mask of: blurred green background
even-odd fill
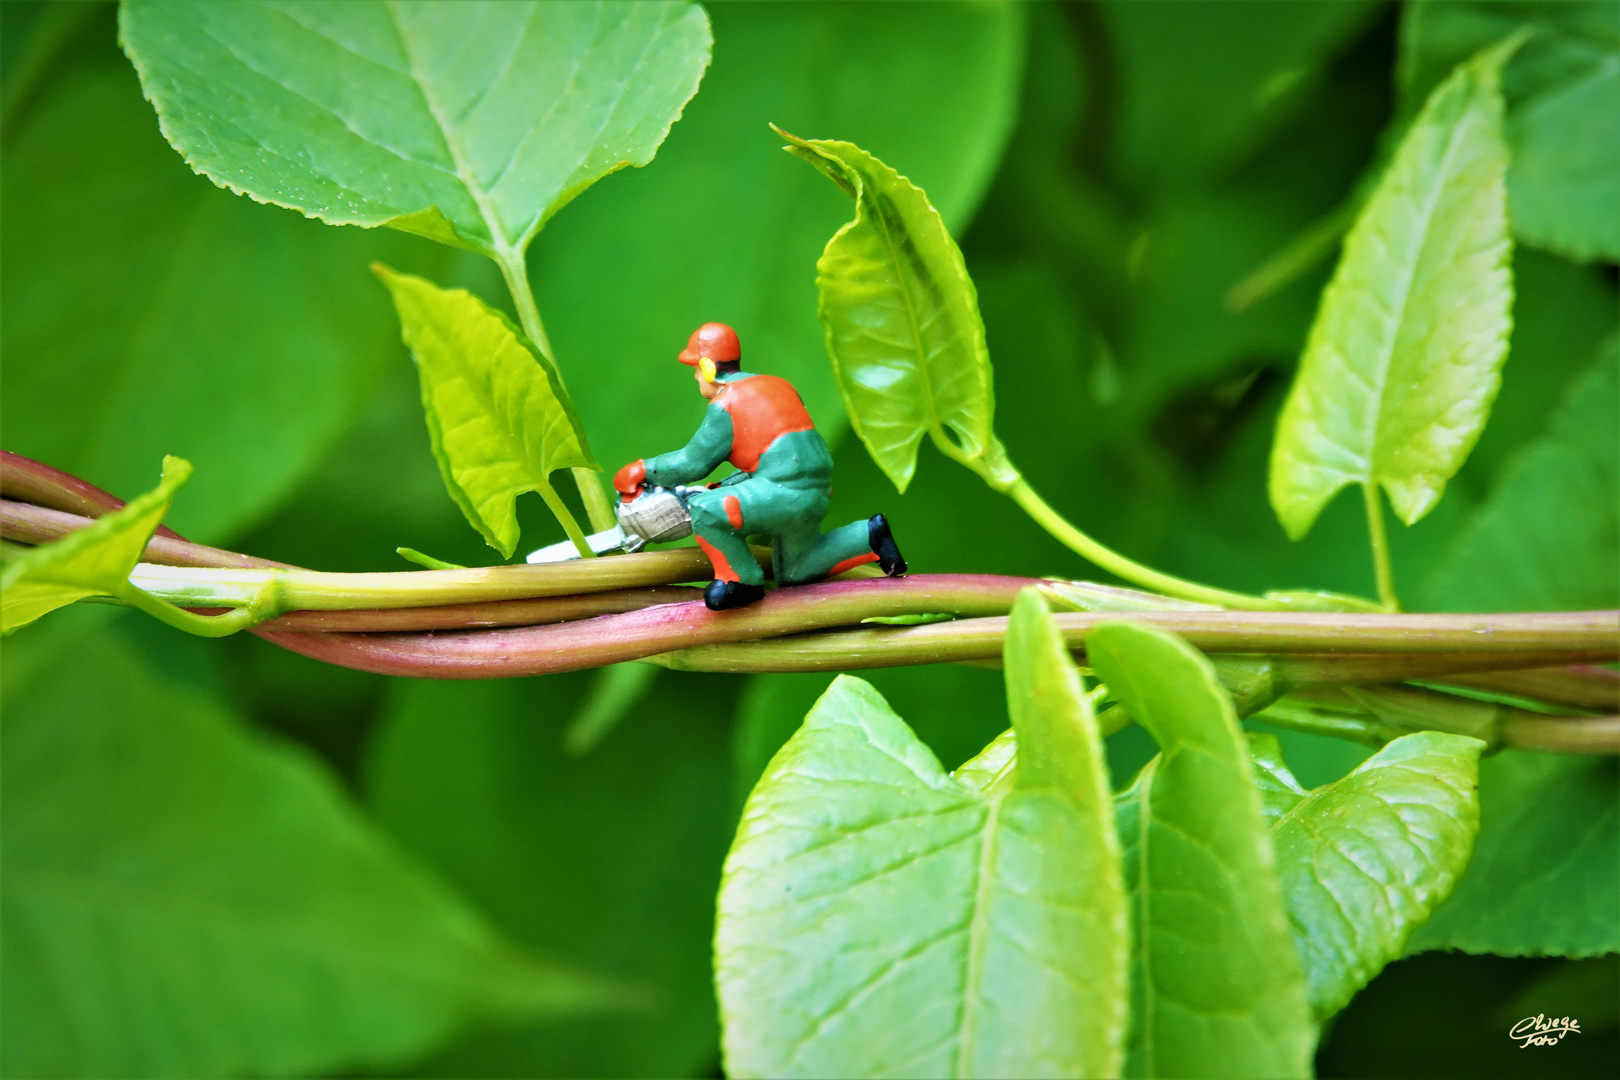
[[[832,521],[886,512],[914,570],[1099,576],[973,477],[925,446],[914,486],[900,497],[846,431],[815,321],[814,259],[851,208],[765,127],[857,142],[924,187],[957,234],[978,287],[996,372],[1000,431],[1015,462],[1058,510],[1131,557],[1224,588],[1373,591],[1360,505],[1341,497],[1303,543],[1289,543],[1265,502],[1265,466],[1274,422],[1334,251],[1240,312],[1227,295],[1247,274],[1345,205],[1414,96],[1448,42],[1417,48],[1413,12],[1397,4],[1325,2],[708,4],[716,46],[704,83],[650,167],[609,176],[556,217],[530,251],[538,301],[596,454],[608,468],[683,444],[703,410],[674,354],[702,320],[737,327],[752,369],[791,377],[838,454]],[[594,749],[568,754],[562,733],[613,675],[593,673],[482,684],[392,680],[315,664],[248,636],[204,642],[106,608],[62,611],[6,646],[4,1070],[13,1075],[150,1071],[215,1062],[222,1071],[505,1076],[717,1076],[717,1022],[709,966],[714,891],[743,796],[829,678],[657,673]],[[324,570],[399,570],[398,544],[471,565],[495,560],[442,490],[391,306],[366,265],[375,258],[509,306],[492,263],[399,233],[330,227],[231,195],[192,173],[164,140],[117,41],[112,4],[0,5],[4,101],[0,437],[6,445],[128,497],[153,485],[165,452],[197,466],[169,521],[191,539]],[[1501,958],[1431,952],[1392,965],[1325,1032],[1323,1076],[1611,1076],[1620,985],[1616,959]],[[1516,253],[1516,324],[1501,397],[1482,442],[1433,515],[1392,537],[1397,584],[1413,608],[1482,604],[1460,546],[1479,509],[1541,435],[1617,329],[1615,256],[1536,236]],[[445,1000],[376,1003],[318,964],[282,1020],[234,1049],[168,1037],[162,1009],[218,998],[276,1016],[226,933],[183,947],[185,917],[117,914],[137,880],[210,910],[280,906],[293,881],[335,939],[454,942],[413,957]],[[949,666],[876,672],[871,679],[951,768],[1008,726],[998,672]],[[488,1003],[441,971],[515,951],[632,984],[633,1012],[536,1022],[544,1007]],[[1351,745],[1282,732],[1289,761],[1307,785],[1337,778],[1366,753]],[[1616,49],[1620,5],[1536,4],[1533,17]],[[284,853],[275,822],[216,788],[235,775],[280,791],[308,837]],[[1505,1037],[1512,1021],[1536,1012],[1579,1017],[1584,1036],[1528,1053]],[[1111,767],[1122,784],[1153,748],[1130,728],[1110,741]],[[536,496],[520,500],[526,550],[562,537]],[[1450,5],[1463,25],[1524,15],[1504,5]],[[1547,602],[1613,606],[1613,572],[1584,595]],[[42,946],[106,938],[108,959]],[[369,892],[422,894],[409,919]],[[1612,758],[1589,766],[1599,786],[1616,782]]]

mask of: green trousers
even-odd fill
[[[876,560],[871,551],[868,522],[863,519],[823,534],[819,528],[828,508],[828,492],[824,482],[797,483],[773,481],[756,475],[749,479],[697,493],[687,498],[696,537],[713,564],[716,578],[738,580],[747,584],[763,584],[763,573],[747,548],[748,535],[769,535],[772,539],[774,571],[779,584],[798,584],[821,579],[845,563],[853,565]]]

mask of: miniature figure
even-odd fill
[[[709,558],[715,576],[703,593],[708,608],[717,611],[749,605],[764,596],[763,575],[746,542],[749,535],[770,535],[776,581],[783,585],[803,584],[875,561],[888,576],[904,575],[907,567],[882,513],[822,534],[820,527],[829,505],[832,456],[794,389],[784,378],[742,372],[740,343],[733,329],[722,323],[706,323],[693,332],[678,361],[693,367],[698,390],[710,403],[698,431],[683,449],[628,464],[615,477],[614,486],[622,498],[620,518],[637,499],[666,495],[647,487],[672,489],[684,501],[698,545]],[[690,488],[727,459],[739,471],[708,487]]]

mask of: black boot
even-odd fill
[[[736,581],[725,581],[717,579],[710,582],[704,591],[705,606],[712,611],[719,611],[743,607],[754,603],[763,598],[765,591],[763,585],[752,585]]]
[[[885,574],[892,577],[903,576],[907,571],[907,564],[899,550],[885,516],[880,513],[869,519],[869,541],[872,552],[878,555],[878,564]]]

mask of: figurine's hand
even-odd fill
[[[626,502],[638,497],[645,482],[646,471],[644,459],[639,459],[620,469],[614,479],[613,486]]]

